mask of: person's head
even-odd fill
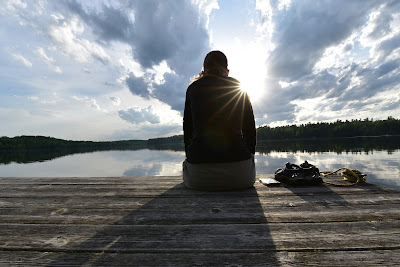
[[[203,64],[204,74],[211,74],[224,76],[228,76],[229,72],[228,67],[228,62],[226,56],[220,51],[210,51],[206,56]]]

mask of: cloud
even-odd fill
[[[119,140],[138,139],[147,140],[151,138],[166,137],[175,135],[182,134],[182,124],[166,124],[160,123],[158,124],[132,124],[130,128],[120,128],[114,131],[111,135],[106,137],[107,140]]]
[[[113,105],[118,106],[121,104],[121,98],[119,97],[111,96],[110,99],[112,101]]]
[[[274,45],[267,60],[268,74],[266,81],[266,93],[261,101],[262,105],[254,105],[258,123],[303,123],[308,121],[335,120],[339,118],[357,118],[368,117],[383,118],[389,116],[388,106],[394,107],[400,103],[392,89],[399,88],[398,83],[400,79],[400,34],[399,25],[400,5],[394,5],[394,1],[379,2],[371,1],[326,1],[323,5],[313,4],[309,1],[293,1],[279,11],[278,4],[271,3],[270,7],[263,1],[263,15],[265,20],[271,21],[274,27],[271,33],[271,40]],[[398,109],[393,108],[392,112],[396,113]],[[389,100],[385,95],[394,97]]]
[[[36,96],[28,96],[28,99],[35,101],[39,100],[40,99]]]
[[[130,108],[126,110],[122,110],[118,111],[118,114],[120,118],[130,123],[135,124],[139,124],[147,122],[152,124],[156,124],[160,123],[160,119],[158,115],[154,113],[152,106],[148,106],[147,108]]]
[[[165,82],[161,84],[155,84],[154,87],[153,94],[156,99],[159,99],[166,103],[170,105],[172,109],[179,111],[183,114],[185,99],[185,94],[189,81],[188,77],[184,75],[180,75],[175,73],[165,73],[164,78]]]
[[[141,98],[149,99],[151,95],[150,89],[149,88],[150,86],[148,82],[146,82],[145,77],[137,77],[131,73],[130,73],[128,78],[126,78],[126,83],[129,88],[129,89],[133,94],[143,97]]]
[[[61,25],[50,25],[48,33],[53,42],[63,51],[63,53],[74,58],[77,62],[84,63],[94,59],[98,60],[105,64],[110,60],[110,57],[104,50],[101,46],[95,43],[79,37],[84,31],[84,27],[76,17],[73,17],[69,22],[65,21],[62,22]]]
[[[17,54],[11,54],[15,60],[16,60],[24,64],[24,65],[28,67],[32,67],[32,63],[27,59],[21,55]]]
[[[40,47],[36,49],[35,52],[37,54],[47,63],[50,64],[54,63],[56,61],[51,57],[47,56],[47,55],[44,50],[44,49]]]
[[[84,103],[86,104],[92,108],[99,111],[103,112],[107,112],[107,110],[101,108],[99,104],[97,103],[96,99],[92,99],[88,97],[82,97],[74,96],[71,98],[82,103]]]
[[[23,2],[20,1],[22,0],[8,0],[6,5],[7,7],[10,11],[14,11],[20,8],[25,9],[27,6],[27,4]]]
[[[49,57],[46,53],[43,48],[40,47],[35,50],[35,53],[40,56],[41,59],[51,67],[54,71],[58,73],[62,73],[61,67],[54,65],[55,61],[52,57]]]
[[[366,17],[373,6],[379,6],[381,3],[374,1],[362,1],[358,0],[350,1],[325,1],[323,5],[311,1],[293,1],[288,9],[280,10],[282,11],[275,10],[275,28],[272,40],[275,44],[275,48],[271,53],[268,60],[269,64],[268,72],[270,76],[292,81],[300,78],[308,74],[312,73],[313,68],[323,54],[326,48],[338,44],[345,39],[356,29],[362,26]]]
[[[70,11],[92,29],[99,43],[121,42],[129,45],[132,49],[132,56],[148,74],[143,76],[136,76],[131,73],[126,77],[126,83],[132,93],[147,99],[151,97],[155,98],[177,110],[182,111],[183,105],[177,103],[176,99],[182,100],[191,77],[200,72],[203,59],[210,48],[210,41],[207,28],[208,16],[212,10],[218,8],[216,1],[194,1],[178,0],[170,2],[153,0],[146,1],[116,2],[112,5],[108,4],[103,4],[95,8],[88,5],[84,6],[76,1],[69,1],[67,6]],[[156,77],[150,72],[156,67],[164,62],[174,74],[167,75],[163,84],[156,83]],[[82,27],[77,23],[69,25],[67,32],[80,32]]]
[[[395,54],[399,55],[400,51],[399,52],[400,44],[400,34],[398,34],[392,38],[386,40],[382,42],[378,45],[377,46],[375,50],[375,53],[377,53],[377,59],[379,60],[383,60],[385,59],[389,56]]]

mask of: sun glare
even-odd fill
[[[253,74],[251,75],[245,76],[247,75],[239,76],[238,77],[238,78],[240,82],[240,87],[242,91],[247,92],[252,102],[256,102],[262,96],[263,92],[263,79],[260,79]]]
[[[247,49],[245,50],[251,53],[247,53],[246,55],[242,54],[231,55],[232,59],[229,60],[230,76],[234,77],[240,81],[241,90],[247,92],[252,102],[256,102],[259,101],[264,93],[265,87],[266,68],[265,63],[265,59],[258,57],[258,52],[251,49]]]

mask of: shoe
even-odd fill
[[[299,166],[295,164],[291,164],[290,162],[287,162],[284,169],[280,168],[275,172],[275,179],[280,182],[292,185],[315,185],[319,184],[323,182],[319,172],[319,169],[306,161]]]

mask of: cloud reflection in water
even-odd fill
[[[186,154],[182,151],[144,149],[133,151],[108,151],[78,154],[69,155],[49,161],[24,164],[13,163],[5,165],[0,165],[0,177],[107,177],[130,176],[181,176],[181,166]],[[359,170],[367,174],[367,182],[382,185],[393,188],[400,189],[400,155],[400,149],[389,152],[385,151],[359,152],[345,152],[341,153],[331,152],[284,152],[256,153],[256,169],[258,174],[269,174],[284,166],[286,162],[300,164],[306,160],[315,165],[321,170],[335,170],[341,167],[346,167]]]

